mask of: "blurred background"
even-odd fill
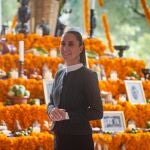
[[[102,26],[102,21],[101,17],[102,13],[106,13],[108,18],[110,32],[113,45],[128,45],[131,47],[124,54],[125,57],[129,57],[142,59],[146,60],[150,68],[150,25],[147,21],[145,17],[144,12],[141,5],[140,0],[104,0],[104,6],[102,7],[99,6],[98,1],[95,1],[95,13],[96,25],[93,36],[101,39],[104,43],[108,43]],[[84,0],[55,0],[58,3],[55,2],[54,6],[58,6],[54,8],[56,12],[53,16],[56,22],[56,17],[60,17],[61,21],[66,25],[64,26],[71,27],[75,26],[80,28],[84,34],[84,7],[83,9],[84,4]],[[3,25],[10,26],[12,21],[14,17],[17,13],[19,5],[19,0],[0,0],[0,18],[1,26]],[[42,12],[47,8],[48,4],[54,2],[54,0],[43,0],[42,1],[38,0],[31,0],[29,5],[31,9],[31,14],[33,14],[33,5],[37,8]],[[150,7],[150,0],[146,0],[149,7]],[[39,22],[34,21],[36,26]],[[32,32],[36,32],[33,29]],[[42,20],[43,18],[38,19]],[[42,3],[43,5],[39,4]]]

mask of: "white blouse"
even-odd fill
[[[74,71],[79,69],[84,65],[81,63],[79,64],[72,65],[70,66],[66,66],[66,73],[68,73],[72,71]]]

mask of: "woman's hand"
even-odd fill
[[[66,118],[66,111],[64,109],[60,109],[56,107],[52,109],[49,115],[49,116],[52,121],[59,121],[67,119]]]

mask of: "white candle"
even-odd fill
[[[95,0],[91,0],[91,9],[95,9]]]
[[[57,57],[57,50],[56,49],[52,49],[50,52],[50,56],[53,57]]]
[[[117,72],[115,71],[111,71],[110,76],[111,80],[116,81],[118,78]]]
[[[41,132],[41,131],[40,127],[36,126],[34,127],[33,128],[33,132],[39,132],[37,133]]]
[[[36,30],[36,34],[40,35],[41,37],[43,35],[43,31],[41,27],[37,27]]]
[[[24,41],[19,41],[19,61],[24,61]]]
[[[128,127],[130,130],[135,129],[136,129],[136,128],[135,124],[129,124]]]

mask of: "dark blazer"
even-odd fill
[[[50,112],[53,107],[57,107],[65,109],[68,112],[70,120],[59,121],[54,123],[54,131],[58,131],[63,133],[74,134],[87,134],[91,133],[91,128],[88,121],[92,120],[101,119],[103,115],[103,111],[99,88],[98,83],[97,74],[94,72],[90,70],[85,67],[81,67],[80,69],[70,72],[66,75],[65,69],[61,70],[56,74],[52,89],[51,95],[50,98],[50,102],[47,109],[48,113]]]

